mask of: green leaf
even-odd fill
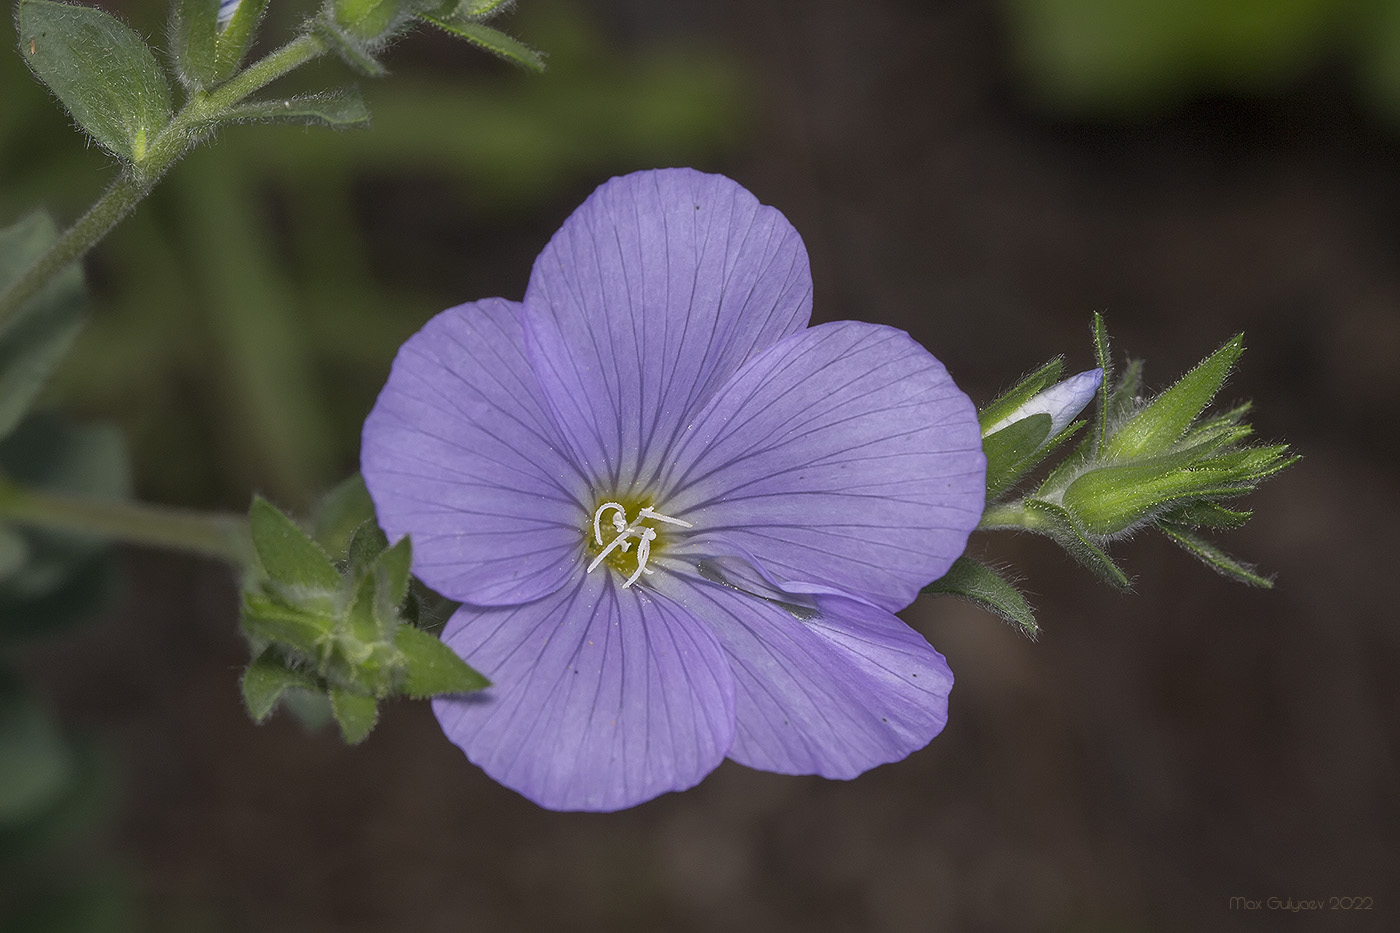
[[[441,18],[430,14],[419,14],[423,20],[453,35],[466,40],[500,58],[518,66],[541,74],[545,69],[544,56],[503,32],[466,17],[458,15],[460,10]]]
[[[1219,391],[1233,366],[1243,352],[1243,335],[1238,335],[1228,341],[1114,432],[1103,448],[1104,459],[1123,459],[1162,452],[1177,442]]]
[[[29,67],[57,96],[77,122],[102,146],[124,160],[142,162],[156,136],[171,120],[171,90],[151,51],[137,34],[110,14],[98,9],[43,0],[20,0],[17,21],[21,53]]]
[[[367,522],[373,524],[376,518],[374,506],[360,474],[356,472],[323,496],[315,509],[314,528],[314,538],[335,561],[347,560],[349,545],[357,530]]]
[[[1045,524],[1044,530],[1073,557],[1107,583],[1121,590],[1131,589],[1131,580],[1101,548],[1089,539],[1070,513],[1060,506],[1037,499],[1026,499],[1025,510],[1036,514]]]
[[[983,429],[1000,421],[1012,414],[1020,406],[1046,388],[1060,381],[1063,369],[1063,359],[1057,357],[1036,370],[1024,376],[1015,384],[978,411],[979,422]]]
[[[172,17],[171,38],[171,50],[177,75],[182,85],[188,90],[204,90],[219,81],[217,57],[218,29],[217,16],[220,0],[176,0]]]
[[[408,625],[402,625],[396,630],[395,643],[405,658],[406,677],[401,690],[404,694],[416,699],[423,699],[438,695],[471,692],[490,686],[490,681],[466,664],[455,652],[433,635]]]
[[[1273,588],[1273,582],[1270,578],[1260,575],[1253,566],[1233,558],[1213,543],[1182,526],[1168,521],[1159,521],[1155,525],[1165,536],[1220,574],[1242,583],[1263,588]]]
[[[241,684],[242,695],[249,714],[254,721],[261,723],[269,716],[286,690],[298,688],[312,690],[318,689],[317,680],[308,673],[290,668],[274,651],[265,651],[245,669]]]
[[[368,110],[358,90],[351,89],[272,100],[246,102],[229,109],[221,119],[225,122],[287,122],[305,125],[318,125],[341,129],[367,126],[370,119]]]
[[[216,44],[215,67],[215,83],[220,82],[232,76],[237,70],[253,40],[257,28],[267,8],[268,0],[241,0],[233,15],[218,33]]]
[[[344,740],[352,745],[362,742],[372,730],[377,722],[378,706],[375,697],[341,688],[331,688],[330,697],[334,715],[340,727]]]
[[[47,715],[29,696],[17,678],[5,671],[0,671],[0,824],[13,823],[26,819],[45,808],[64,792],[73,776],[74,764],[72,752]]]
[[[71,346],[80,328],[83,297],[83,280],[80,267],[75,263],[66,268],[23,306],[18,314],[0,333],[0,439],[13,430],[41,390],[46,379]],[[37,210],[15,224],[0,231],[0,292],[9,286],[58,238],[56,228],[46,213]]]
[[[329,556],[296,523],[261,496],[255,496],[250,512],[250,526],[253,543],[263,568],[270,580],[287,587],[328,593],[340,590],[342,581]]]
[[[1003,619],[1018,625],[1031,640],[1037,638],[1039,630],[1031,607],[1016,587],[989,567],[971,558],[959,557],[943,577],[923,588],[922,593],[929,595],[950,595],[968,600]]]

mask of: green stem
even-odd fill
[[[56,531],[74,532],[129,543],[187,551],[221,559],[240,567],[250,566],[252,553],[247,521],[244,516],[231,513],[202,512],[159,505],[107,500],[71,495],[23,486],[0,479],[0,519]]]
[[[211,92],[196,92],[168,125],[155,137],[143,159],[126,165],[117,180],[80,219],[65,231],[0,297],[0,333],[24,303],[41,290],[54,275],[84,255],[147,196],[164,173],[236,104],[262,87],[327,52],[326,45],[320,37],[307,32],[264,57]]]

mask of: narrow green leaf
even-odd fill
[[[922,593],[929,595],[950,595],[968,600],[1003,619],[1018,625],[1027,636],[1034,640],[1038,635],[1039,630],[1031,607],[1016,587],[989,567],[971,558],[959,557],[943,577],[923,588]]]
[[[1243,352],[1243,335],[1237,335],[1222,346],[1115,431],[1104,447],[1104,458],[1121,459],[1164,451],[1177,442],[1219,391],[1233,366]]]
[[[1079,562],[1115,588],[1126,590],[1131,589],[1131,580],[1101,548],[1090,540],[1069,512],[1055,504],[1035,499],[1028,499],[1025,503],[1026,509],[1039,515],[1047,524],[1047,533]]]
[[[439,695],[470,692],[490,686],[490,681],[469,666],[454,652],[436,637],[412,626],[402,625],[396,630],[395,643],[405,658],[406,676],[402,689],[404,694],[417,700]]]
[[[381,640],[383,636],[388,635],[397,620],[393,615],[386,619],[380,619],[378,592],[380,588],[379,575],[371,570],[358,578],[352,600],[345,615],[345,622],[349,633],[360,643],[366,644]]]
[[[1164,515],[1165,519],[1175,524],[1190,527],[1205,527],[1220,530],[1229,530],[1243,526],[1253,516],[1251,511],[1239,511],[1228,509],[1214,502],[1198,501],[1188,503],[1172,510]]]
[[[358,90],[352,88],[338,91],[279,99],[246,102],[228,110],[223,118],[223,122],[287,122],[305,125],[319,125],[339,129],[344,129],[367,126],[370,119],[368,110]]]
[[[342,580],[326,552],[292,520],[261,496],[255,496],[250,511],[250,526],[253,543],[263,568],[270,579],[285,586],[328,592],[339,590]]]
[[[344,739],[348,744],[355,745],[363,741],[373,729],[377,721],[378,705],[374,697],[340,688],[331,688],[330,697],[334,715],[340,727]]]
[[[219,0],[175,0],[171,29],[171,50],[177,76],[187,90],[202,90],[213,85],[219,78],[217,59],[218,26],[217,19]]]
[[[1260,575],[1253,566],[1235,559],[1213,543],[1182,526],[1171,522],[1160,521],[1155,525],[1165,536],[1220,574],[1248,585],[1264,588],[1273,588],[1273,582],[1271,578]]]
[[[983,449],[987,459],[986,482],[989,500],[1013,484],[1037,461],[1037,454],[1053,426],[1050,414],[1040,413],[1011,424],[984,438]]]
[[[171,90],[153,54],[137,34],[110,14],[95,8],[41,0],[19,0],[17,22],[21,53],[29,67],[54,93],[77,121],[99,144],[121,158],[140,163],[156,136],[171,120]]]
[[[1092,339],[1097,363],[1103,374],[1101,383],[1105,386],[1113,385],[1112,372],[1111,348],[1103,315],[1096,311],[1092,317],[1091,327]],[[1105,391],[1098,394],[1098,415],[1094,429],[1093,452],[1103,451],[1106,442],[1109,416],[1108,399],[1109,393]]]
[[[0,438],[4,438],[15,428],[42,388],[48,376],[70,348],[82,324],[83,280],[80,268],[75,262],[56,276],[21,308],[20,312],[0,333]],[[57,237],[56,227],[46,213],[37,210],[10,227],[0,230],[0,292],[18,278],[32,262],[40,256]]]
[[[253,40],[257,28],[267,8],[268,0],[241,0],[232,16],[219,32],[216,41],[215,72],[215,82],[225,81],[236,72]]]
[[[74,767],[72,752],[46,713],[28,694],[19,679],[0,669],[0,825],[20,821],[38,813],[63,793],[73,775]]]
[[[979,410],[979,422],[985,431],[986,426],[994,425],[1011,414],[1021,405],[1043,390],[1059,381],[1063,370],[1063,359],[1057,357],[1036,370],[1024,376],[1011,387]]]
[[[545,70],[544,56],[503,32],[471,19],[454,15],[441,18],[428,14],[419,14],[423,20],[451,34],[466,40],[500,58],[518,66],[540,73]]]
[[[316,679],[307,673],[289,668],[273,651],[265,651],[251,663],[244,673],[241,683],[242,694],[248,713],[255,722],[261,723],[270,715],[287,689],[298,688],[313,690],[319,688]]]

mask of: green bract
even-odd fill
[[[406,538],[391,547],[371,518],[345,534],[346,519],[361,512],[363,486],[354,481],[332,492],[321,512],[328,517],[318,522],[318,538],[337,541],[329,551],[262,497],[255,498],[250,513],[250,530],[260,569],[245,584],[242,607],[243,630],[252,643],[254,658],[243,678],[243,697],[253,719],[263,721],[291,691],[304,691],[325,696],[347,742],[360,742],[375,725],[378,701],[398,694],[416,698],[481,689],[489,683],[432,635],[412,625],[417,605],[409,596],[411,548]]]

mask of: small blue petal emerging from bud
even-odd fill
[[[1096,368],[1077,374],[1038,393],[1005,417],[982,431],[984,438],[1012,424],[1038,414],[1048,414],[1053,421],[1048,437],[1053,437],[1065,428],[1091,401],[1100,387],[1103,377],[1103,369]]]
[[[232,18],[240,5],[240,0],[220,0],[217,18],[218,25],[222,27],[228,23]]]

